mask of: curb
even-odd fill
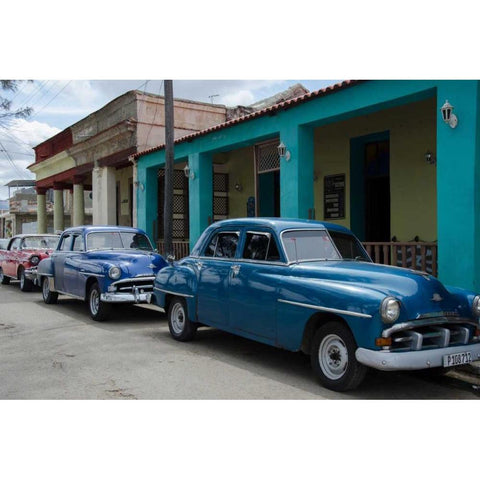
[[[475,361],[473,363],[457,367],[447,373],[447,375],[472,384],[473,385],[480,386],[480,361]]]

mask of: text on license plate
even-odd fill
[[[465,364],[471,363],[472,359],[471,352],[461,352],[456,354],[444,355],[443,358],[443,366],[446,367],[450,367]]]

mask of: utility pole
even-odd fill
[[[167,259],[169,255],[173,255],[173,247],[172,243],[173,229],[173,174],[174,152],[174,117],[173,94],[173,80],[165,80],[164,84],[165,86],[165,186],[164,209],[164,231],[165,253]]]

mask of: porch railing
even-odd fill
[[[375,263],[404,267],[427,272],[437,277],[437,243],[431,242],[363,242],[365,249]]]
[[[174,241],[172,244],[173,249],[173,253],[176,259],[178,260],[185,257],[189,255],[190,249],[190,243],[187,241]],[[158,240],[157,243],[157,248],[160,254],[163,256],[165,255],[165,245],[164,241]]]
[[[428,272],[435,276],[437,275],[437,243],[431,242],[364,242],[363,244],[371,258],[376,263],[415,269]],[[177,260],[189,255],[190,245],[188,241],[177,241],[173,243],[174,256]],[[158,250],[161,255],[165,255],[165,243],[160,240],[156,242]]]

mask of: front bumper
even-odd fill
[[[469,351],[472,355],[472,361],[480,360],[480,343],[463,345],[451,347],[439,348],[417,351],[397,352],[393,352],[386,350],[376,351],[363,348],[358,348],[355,354],[357,361],[369,367],[385,371],[406,370],[417,370],[443,366],[443,355],[454,354]]]
[[[118,292],[109,292],[101,294],[101,301],[108,303],[151,303],[152,293],[148,292],[139,292],[136,288],[132,293]]]

